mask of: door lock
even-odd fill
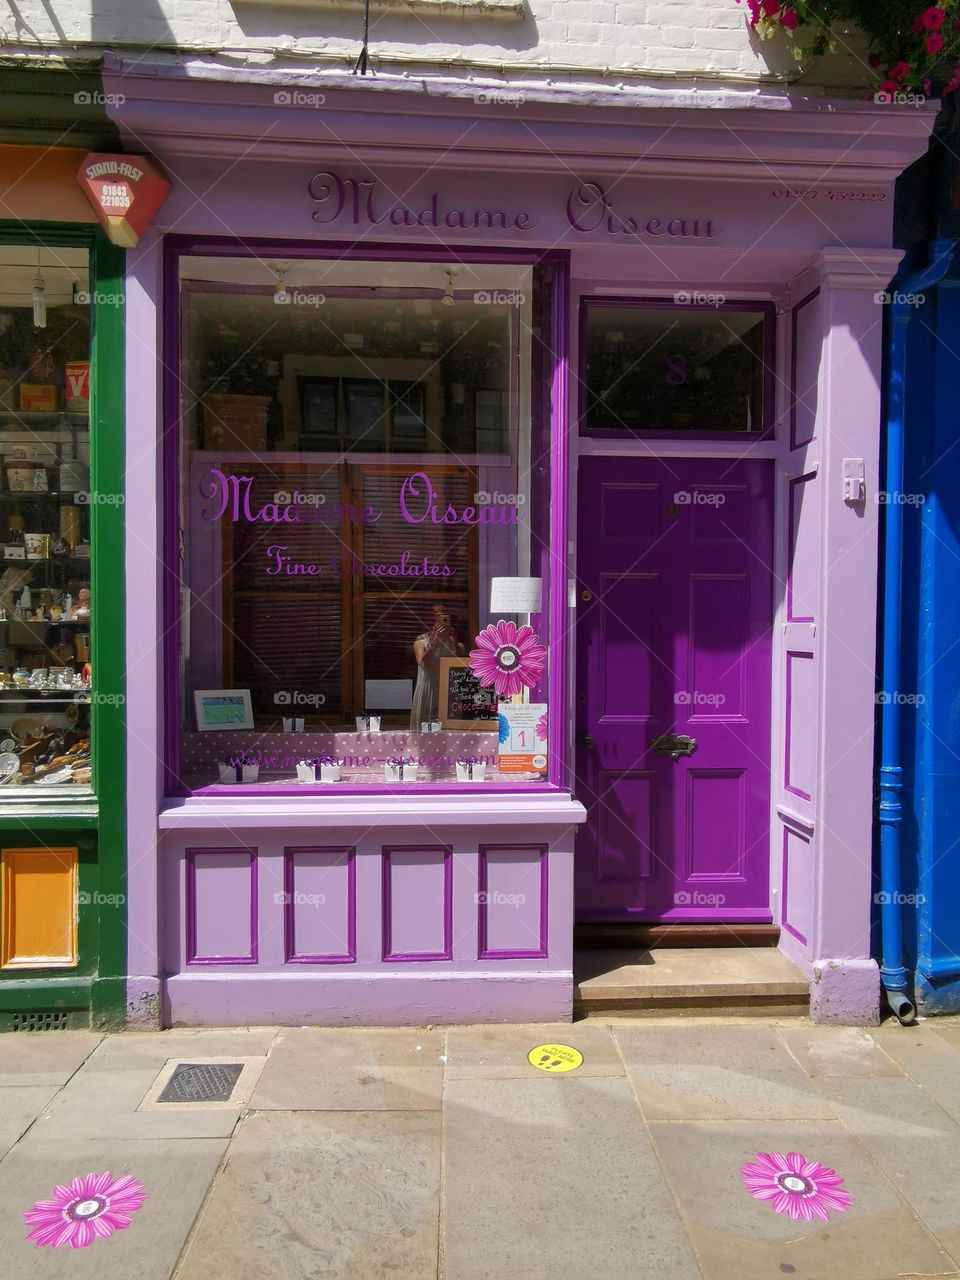
[[[595,746],[595,740],[590,734],[585,734],[581,735],[580,742],[583,747],[589,750]]]
[[[581,598],[584,602],[588,602],[593,599],[592,592],[586,589],[581,592]]]
[[[689,756],[697,749],[696,739],[687,735],[663,734],[650,743],[650,748],[661,754],[669,755],[672,760],[676,761],[682,756]]]

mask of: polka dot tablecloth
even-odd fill
[[[383,783],[385,763],[400,759],[419,762],[418,782],[456,781],[456,761],[465,759],[487,763],[486,781],[502,780],[496,771],[497,739],[496,732],[445,730],[431,735],[402,729],[373,733],[268,733],[242,732],[191,733],[183,734],[181,765],[184,778],[195,788],[219,783],[218,763],[245,753],[261,764],[258,785],[296,784],[296,763],[302,759],[331,758],[341,762],[341,781],[347,784]],[[509,781],[525,780],[512,773]]]

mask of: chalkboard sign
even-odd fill
[[[469,658],[445,657],[440,660],[439,712],[443,729],[497,730],[498,726],[498,697],[493,686],[483,686],[471,668]]]

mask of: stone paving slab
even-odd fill
[[[252,1108],[262,1110],[337,1111],[410,1111],[439,1109],[441,1104],[443,1033],[414,1028],[362,1029],[308,1029],[282,1030],[276,1040],[251,1101]]]
[[[922,1088],[908,1079],[883,1079],[863,1081],[831,1080],[821,1084],[834,1102],[844,1123],[872,1155],[917,1214],[959,1264],[960,1260],[960,1128]]]
[[[186,1239],[225,1150],[225,1139],[144,1142],[68,1141],[18,1144],[0,1164],[0,1253],[3,1275],[15,1280],[169,1280]],[[143,1184],[148,1200],[132,1217],[130,1226],[83,1249],[39,1248],[26,1239],[29,1229],[23,1222],[23,1213],[38,1201],[51,1198],[54,1187],[91,1172],[109,1171],[116,1178],[129,1173]]]
[[[539,1088],[520,1080],[450,1080],[445,1088],[443,1280],[513,1280],[517,1277],[623,1280],[649,1276],[661,1280],[694,1280],[699,1274],[627,1082],[621,1078],[578,1078],[565,1085]]]
[[[935,1242],[859,1144],[838,1122],[738,1123],[652,1124],[653,1138],[696,1248],[704,1280],[769,1280],[788,1275],[794,1280],[895,1280],[899,1277],[954,1275],[954,1262]],[[836,1170],[853,1200],[851,1207],[826,1223],[797,1221],[773,1211],[769,1203],[755,1200],[742,1184],[739,1170],[760,1152],[797,1152]]]
[[[960,1056],[957,1049],[943,1037],[926,1024],[914,1027],[903,1027],[891,1021],[874,1032],[880,1045],[898,1064],[940,1104],[955,1121],[960,1122]]]
[[[853,1077],[904,1076],[903,1070],[878,1044],[873,1035],[862,1028],[817,1026],[806,1023],[795,1027],[777,1027],[776,1034],[804,1070],[812,1077]]]
[[[578,1079],[588,1076],[623,1076],[624,1066],[609,1028],[603,1024],[582,1022],[558,1029],[557,1024],[537,1024],[493,1026],[457,1027],[446,1030],[446,1080],[479,1079]],[[573,1046],[583,1055],[583,1063],[573,1072],[550,1076],[530,1065],[527,1054],[538,1045],[558,1043]]]
[[[64,1084],[105,1039],[101,1034],[78,1030],[41,1033],[4,1033],[0,1039],[0,1087],[43,1086],[58,1086]]]
[[[159,1110],[137,1111],[158,1073],[152,1064],[142,1070],[93,1071],[87,1067],[70,1081],[43,1110],[22,1142],[105,1138],[118,1139],[205,1138],[230,1137],[240,1115],[240,1106],[199,1111],[174,1107],[166,1111]]]
[[[231,1147],[228,1160],[187,1251],[178,1280],[373,1280],[436,1280],[440,1171],[440,1116],[432,1112],[298,1113],[258,1113],[245,1119]]]
[[[29,1128],[57,1092],[56,1085],[41,1086],[35,1087],[6,1087],[0,1091],[0,1159]]]
[[[615,1027],[614,1033],[647,1120],[806,1119],[833,1118],[833,1111],[769,1026],[713,1026],[705,1027]]]
[[[122,1071],[146,1069],[160,1070],[168,1059],[178,1058],[186,1062],[214,1058],[266,1056],[277,1037],[277,1029],[253,1029],[239,1028],[199,1030],[176,1029],[163,1032],[126,1032],[105,1038],[87,1062],[87,1068],[96,1071]]]

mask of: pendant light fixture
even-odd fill
[[[32,292],[33,323],[35,328],[44,329],[47,323],[46,286],[41,270],[38,250],[37,274],[34,278]]]

